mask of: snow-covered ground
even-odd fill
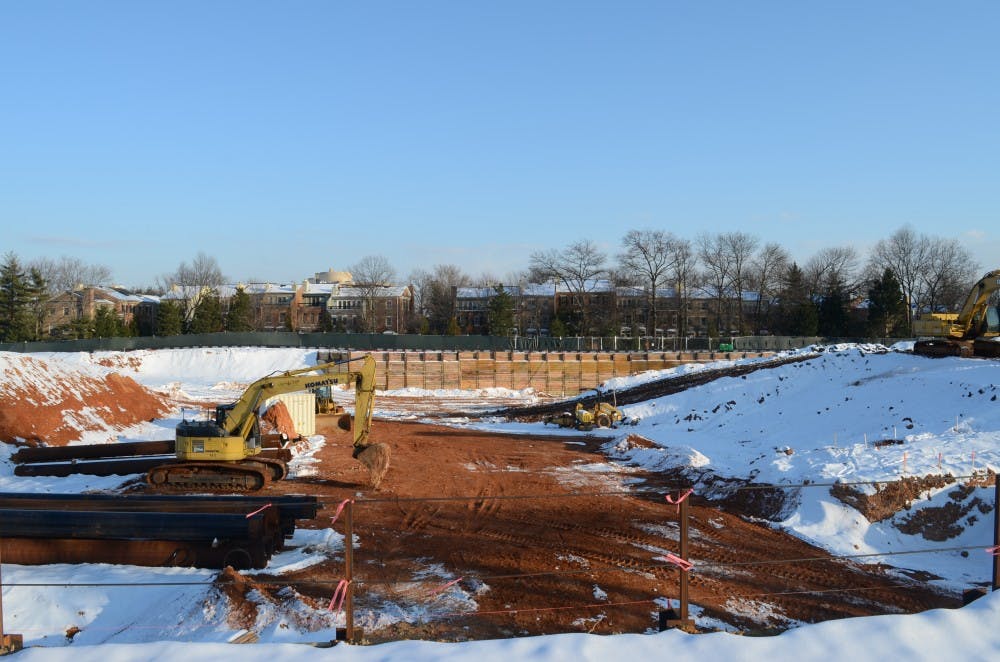
[[[681,393],[622,408],[632,423],[619,429],[607,448],[622,464],[654,470],[683,467],[698,489],[707,490],[712,477],[791,485],[892,480],[935,473],[965,476],[1000,467],[1000,362],[955,358],[931,360],[884,348],[851,345],[825,348],[817,359],[716,381]],[[205,586],[156,587],[135,595],[110,587],[40,588],[30,583],[113,583],[118,576],[159,582],[178,575],[197,584],[211,578],[202,571],[104,566],[30,568],[4,565],[4,619],[7,631],[23,632],[29,645],[46,646],[21,654],[32,659],[148,659],[174,656],[201,659],[236,653],[220,644],[236,633],[214,612],[214,590]],[[859,619],[804,626],[775,638],[761,639],[722,634],[692,636],[676,633],[606,637],[571,635],[461,644],[402,642],[369,648],[340,646],[335,653],[345,659],[598,659],[614,654],[653,658],[669,650],[671,658],[736,658],[823,659],[842,654],[861,660],[903,656],[924,659],[955,656],[986,660],[1000,655],[1000,633],[990,624],[1000,610],[1000,598],[991,596],[961,610]],[[968,549],[882,558],[890,564],[937,574],[940,585],[956,590],[989,581],[992,558],[984,550],[992,545],[992,512],[961,521],[958,534],[941,543],[902,533],[896,526],[906,514],[875,524],[830,495],[829,487],[796,487],[778,525],[837,554],[879,554],[947,547]],[[191,402],[235,399],[246,384],[265,374],[314,364],[316,351],[293,349],[229,349],[35,355],[64,369],[99,370],[103,363],[151,388]],[[260,644],[239,650],[240,657],[303,657],[325,653],[312,648],[266,642],[329,640],[333,619],[314,632],[300,632],[293,624],[265,623]],[[8,448],[0,446],[0,491],[72,491],[114,488],[122,479],[30,479],[13,477]],[[170,438],[177,417],[121,431],[122,440]],[[493,421],[453,422],[504,431],[555,432],[544,425]],[[607,385],[616,389],[669,374],[717,367],[704,365],[646,374]],[[913,508],[943,505],[954,486],[928,491]],[[516,404],[534,402],[534,392],[483,393]],[[391,397],[413,398],[407,393],[380,394],[381,414],[400,415]],[[967,498],[993,505],[992,488],[977,488]],[[625,443],[630,434],[652,441],[652,449]],[[74,626],[83,629],[70,646],[65,630]],[[335,549],[334,532],[320,534]],[[298,563],[275,557],[274,565]],[[163,639],[197,643],[162,643]]]

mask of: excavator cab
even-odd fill
[[[1000,311],[997,306],[992,305],[986,308],[986,314],[985,325],[981,335],[993,334],[991,335],[1000,335]]]

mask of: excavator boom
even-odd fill
[[[353,431],[354,455],[372,471],[372,481],[376,486],[388,467],[388,448],[381,444],[374,444],[380,449],[372,450],[368,441],[374,406],[375,361],[369,354],[361,359],[362,365],[358,370],[345,370],[346,361],[332,362],[285,372],[259,379],[250,385],[236,402],[216,407],[215,420],[185,421],[178,424],[176,432],[176,462],[156,467],[147,473],[147,483],[162,489],[209,489],[242,491],[260,489],[273,480],[279,480],[287,476],[287,466],[282,460],[263,456],[257,414],[263,402],[275,395],[326,386],[355,383],[356,398]]]
[[[1000,325],[996,308],[989,306],[990,299],[1000,288],[1000,270],[992,270],[984,275],[971,289],[958,313],[935,313],[913,322],[913,333],[920,338],[914,345],[914,353],[926,356],[1000,356],[1000,345],[992,339],[997,338]]]

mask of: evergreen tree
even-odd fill
[[[180,305],[177,301],[168,299],[169,300],[161,300],[157,310],[156,335],[163,336],[180,335],[183,329],[182,325],[183,315]]]
[[[332,332],[334,329],[334,323],[328,309],[324,308],[320,313],[318,322],[319,332]]]
[[[192,318],[189,332],[195,334],[223,332],[223,317],[220,299],[214,290],[203,295],[199,300],[195,308]]]
[[[238,288],[231,301],[229,309],[226,318],[226,330],[232,332],[248,332],[254,330],[251,320],[251,305],[250,298],[243,288]]]
[[[93,333],[96,337],[103,338],[119,337],[125,335],[125,326],[112,307],[108,306],[99,306],[96,310],[93,322]]]
[[[84,316],[69,323],[67,330],[67,336],[72,339],[88,339],[95,337],[95,323],[93,319],[87,316]]]
[[[495,288],[495,294],[488,300],[488,330],[491,335],[504,336],[510,334],[515,326],[514,317],[514,300],[502,285],[498,284]]]
[[[567,333],[566,325],[557,317],[552,320],[550,324],[550,335],[553,337],[564,337]]]
[[[847,298],[843,286],[839,280],[834,277],[828,285],[819,305],[818,314],[818,334],[828,337],[844,337],[849,335],[849,318],[847,308]]]
[[[881,278],[873,283],[868,292],[869,303],[868,314],[868,333],[873,336],[880,337],[898,337],[907,333],[907,305],[899,282],[890,269],[886,268]]]
[[[461,334],[461,330],[455,317],[450,317],[446,330],[446,335],[452,336],[456,336]]]
[[[816,307],[809,295],[804,275],[798,265],[793,263],[786,274],[784,287],[781,293],[781,302],[779,308],[780,323],[779,327],[784,334],[799,336],[815,336],[818,330],[818,315]]]
[[[27,293],[29,300],[29,314],[33,328],[32,339],[36,340],[41,338],[45,330],[46,310],[46,303],[50,297],[48,290],[48,284],[42,273],[38,267],[31,267],[29,271],[29,283]]]
[[[35,294],[19,260],[13,252],[8,252],[0,265],[0,342],[13,342],[26,341],[34,339],[35,324],[31,314],[30,305]]]

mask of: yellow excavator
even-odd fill
[[[354,382],[356,395],[353,423],[353,456],[368,468],[371,485],[377,487],[388,468],[389,450],[385,444],[369,442],[374,400],[375,361],[369,354],[360,359],[361,369],[353,370],[346,368],[350,361],[336,361],[268,376],[252,383],[235,403],[216,406],[214,420],[184,420],[176,426],[176,461],[155,467],[147,472],[147,484],[161,491],[202,490],[242,492],[262,489],[272,481],[284,479],[289,469],[283,460],[263,456],[258,415],[258,410],[267,398],[280,394]],[[351,428],[350,416],[341,421],[341,427]]]
[[[971,289],[959,313],[931,313],[913,321],[913,333],[918,339],[912,351],[916,354],[932,357],[961,356],[1000,357],[1000,318],[996,306],[989,305],[992,295],[1000,289],[1000,270],[993,270],[984,275]]]

